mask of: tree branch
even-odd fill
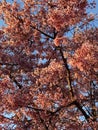
[[[41,122],[44,126],[45,130],[49,130],[47,125],[46,124],[44,120],[41,116],[39,110],[37,113],[39,116],[39,118]]]
[[[67,59],[66,58],[65,59],[61,48],[60,46],[60,50],[59,48],[61,56],[65,67],[67,72],[67,81],[70,91],[71,98],[73,101],[74,94],[73,89],[71,83],[70,71],[67,63]]]
[[[80,103],[79,102],[75,100],[74,103],[75,106],[81,111],[84,116],[87,121],[90,117],[85,111],[82,107]]]
[[[19,87],[19,89],[23,88],[23,87],[15,78],[15,77],[10,74],[9,76],[12,81]]]
[[[5,65],[14,66],[18,65],[18,64],[5,62],[6,63],[0,62],[0,65]]]
[[[53,39],[55,38],[47,34],[41,30],[31,25],[30,27],[38,31],[42,34],[52,39]]]

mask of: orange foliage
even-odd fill
[[[0,129],[5,130],[11,129],[20,130],[67,130],[65,129],[73,130],[97,130],[98,126],[97,125],[98,116],[97,118],[98,96],[98,28],[91,25],[94,25],[93,21],[96,19],[96,15],[91,13],[87,13],[87,8],[95,8],[95,2],[92,0],[90,4],[88,0],[20,0],[18,1],[14,0],[10,3],[4,0],[0,3],[0,18],[4,23],[0,30]]]

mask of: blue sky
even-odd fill
[[[98,0],[95,0],[96,4],[96,8],[95,8],[91,10],[88,11],[95,13],[98,13]],[[89,0],[87,1],[91,1],[93,0]]]

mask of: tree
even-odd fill
[[[65,129],[74,130],[97,130],[98,126],[97,123],[98,119],[97,115],[98,99],[98,28],[94,24],[94,22],[97,17],[95,14],[88,13],[88,8],[95,8],[95,2],[93,1],[90,2],[86,0],[27,0],[13,1],[10,3],[4,0],[0,4],[0,17],[4,24],[1,28],[0,33],[0,129],[4,130],[67,130]]]

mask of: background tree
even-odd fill
[[[0,17],[4,24],[1,28],[0,33],[0,129],[4,130],[67,130],[65,129],[74,130],[97,130],[98,126],[97,123],[98,119],[97,115],[98,99],[98,28],[94,26],[94,21],[97,16],[93,14],[89,14],[87,10],[89,8],[95,8],[95,2],[93,1],[90,2],[86,0],[20,0],[14,1],[10,3],[4,0],[0,4]]]

